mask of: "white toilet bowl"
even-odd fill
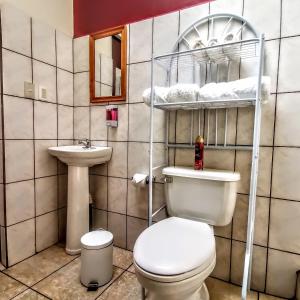
[[[134,264],[137,277],[140,283],[147,291],[147,299],[152,300],[209,300],[209,295],[204,280],[210,275],[214,268],[216,260],[215,241],[212,228],[208,224],[196,221],[176,217],[172,217],[159,222],[145,230],[139,237],[136,242],[134,249]]]

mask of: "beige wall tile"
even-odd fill
[[[58,69],[57,70],[57,101],[59,104],[63,104],[71,106],[73,106],[74,91],[73,90],[73,81],[74,75],[71,73]]]
[[[35,254],[35,232],[34,219],[30,219],[30,220],[11,226],[7,228],[7,245],[8,261],[8,265],[10,266],[17,263],[26,258]]]
[[[272,190],[272,197],[278,198],[282,198],[300,201],[300,186],[298,183],[297,179],[300,175],[300,169],[294,166],[298,166],[300,161],[300,149],[294,148],[275,148],[274,153],[273,171]]]
[[[272,39],[280,37],[280,15],[281,5],[280,0],[268,0],[263,2],[263,4],[257,0],[253,1],[249,0],[244,0],[244,17],[250,22],[255,25],[256,30],[259,32],[265,33],[266,39]],[[272,14],[265,14],[264,11],[272,11]]]
[[[1,6],[1,16],[2,38],[2,47],[30,56],[31,54],[31,28],[30,17],[25,14],[22,10],[17,9],[13,6],[6,3]]]
[[[290,93],[286,94],[279,94],[277,100],[276,126],[275,131],[275,146],[300,146],[300,139],[299,134],[300,127],[299,120],[300,106],[298,105],[300,102],[300,93]]]
[[[229,280],[230,272],[230,261],[231,241],[228,239],[221,238],[219,237],[215,237],[216,245],[216,265],[211,275],[220,279],[228,281]]]
[[[272,148],[268,147],[260,147],[259,162],[258,176],[258,180],[257,195],[260,196],[269,196],[270,192],[271,173],[272,159]],[[252,155],[252,151],[237,151],[236,156],[236,171],[240,172],[241,178],[239,184],[238,192],[243,193],[249,193],[250,180]]]
[[[58,200],[57,198],[58,194],[57,180],[57,176],[51,176],[53,177],[40,178],[35,180],[35,184],[36,206],[36,215],[39,215],[47,213],[56,209],[57,209],[58,205]]]
[[[278,92],[291,92],[300,90],[300,85],[299,80],[300,76],[298,72],[300,65],[300,61],[297,50],[300,44],[300,37],[294,37],[292,38],[282,39],[281,43],[280,54],[279,71]]]
[[[275,95],[271,95],[268,102],[262,106],[262,119],[260,141],[260,146],[272,146],[273,144],[274,115],[275,113]],[[254,115],[254,108],[240,108],[239,111],[238,117],[237,144],[242,145],[253,145],[253,137]]]
[[[118,178],[108,177],[108,210],[110,211],[119,213],[126,214],[127,189],[127,180],[125,179]]]
[[[268,272],[267,281],[266,292],[273,295],[286,298],[292,298],[294,295],[296,283],[296,273],[300,268],[300,256],[295,254],[283,252],[271,249],[270,248],[268,259]]]
[[[1,183],[0,186],[0,227],[5,225],[4,212],[4,184]],[[0,246],[1,244],[1,236],[0,237]],[[0,230],[0,235],[1,235],[1,231]]]
[[[66,230],[67,212],[67,208],[63,208],[58,210],[58,241],[61,242],[65,242],[66,240]]]
[[[266,274],[267,249],[263,247],[254,246],[253,251],[253,259],[251,279],[251,289],[259,291],[264,291]],[[232,254],[231,275],[231,279],[234,284],[242,285],[242,281],[244,268],[245,244],[237,241],[233,241],[232,248]]]
[[[73,38],[61,32],[57,31],[56,32],[56,37],[57,57],[57,67],[61,68],[70,72],[73,72]]]
[[[134,245],[137,238],[139,236],[141,232],[147,228],[147,221],[145,220],[140,219],[128,216],[127,217],[127,249],[132,250],[133,250]]]
[[[299,232],[300,221],[299,217],[300,211],[300,203],[295,201],[288,201],[276,199],[272,199],[271,205],[270,226],[270,235],[269,246],[273,248],[283,250],[300,254],[300,230]]]
[[[38,177],[48,176],[57,174],[57,159],[48,153],[48,148],[51,147],[57,146],[57,141],[55,140],[35,140],[35,176]]]
[[[72,107],[68,107],[60,105],[58,105],[58,139],[73,139],[73,127],[74,123],[73,116],[74,110]]]
[[[126,216],[124,215],[113,213],[108,212],[108,230],[112,232],[114,236],[114,245],[122,248],[126,248]]]
[[[93,209],[93,229],[95,230],[100,228],[105,229],[107,229],[107,211],[100,210],[96,209]]]
[[[6,154],[5,158],[6,180],[7,182],[11,182],[25,180],[34,178],[34,164],[33,143],[32,141],[16,140],[5,140],[5,150]]]
[[[56,65],[56,61],[55,38],[55,29],[44,23],[39,21],[40,20],[32,19],[32,44],[33,58],[43,61],[52,65]]]
[[[155,55],[162,55],[173,51],[172,47],[173,47],[176,41],[178,36],[179,16],[179,11],[167,14],[160,16],[154,18],[153,37],[153,51]],[[169,25],[172,24],[172,26]]]
[[[31,59],[22,55],[3,49],[2,53],[3,67],[3,91],[5,94],[17,96],[24,97],[24,82],[32,82],[32,72]]]
[[[33,139],[33,102],[30,100],[7,96],[3,96],[4,116],[4,135],[6,139]]]
[[[106,108],[103,106],[92,106],[91,109],[91,139],[94,140],[107,140],[107,136],[108,128],[106,125]]]
[[[152,37],[152,24],[153,20],[152,19],[149,19],[142,21],[131,24],[130,25],[130,63],[137,62],[146,61],[151,59]]]
[[[262,197],[257,197],[256,203],[255,222],[255,229],[254,240],[255,244],[261,245],[263,246],[267,246],[268,240],[268,235],[269,213],[269,207],[270,199]],[[233,238],[242,241],[246,241],[247,229],[248,213],[248,209],[249,195],[238,195],[237,197],[236,206],[233,218]]]
[[[109,142],[108,145],[109,146],[113,148],[112,158],[111,159],[108,163],[108,175],[118,177],[127,178],[127,142]]]
[[[85,36],[78,38],[74,39],[74,73],[78,72],[89,71],[89,36]]]
[[[74,106],[89,106],[90,100],[89,81],[89,72],[84,72],[80,73],[74,74]]]
[[[298,15],[299,9],[299,2],[296,0],[283,0],[282,3],[282,36],[287,36],[298,35],[300,34],[299,25],[299,13]]]
[[[74,110],[74,139],[82,139],[89,138],[90,134],[89,129],[90,118],[89,111],[89,107],[75,107]]]
[[[58,208],[61,208],[66,206],[67,204],[67,194],[68,180],[68,176],[66,175],[58,175]]]
[[[205,151],[204,149],[204,164],[205,168],[211,169],[215,169],[226,170],[234,171],[234,151],[228,150],[222,150],[222,151],[210,149],[206,149]]]
[[[47,101],[50,102],[56,103],[57,102],[56,91],[56,68],[47,64],[34,60],[33,61],[33,81],[37,86],[37,91],[39,87],[43,87],[46,88],[47,92]],[[39,96],[38,91],[35,98],[38,99],[42,100]]]
[[[210,12],[211,14],[220,13],[230,13],[235,14],[242,15],[243,3],[243,1],[241,0],[216,0],[218,1],[211,2],[210,5]]]
[[[57,137],[57,104],[45,103],[39,101],[35,101],[34,106],[34,118],[35,138],[38,139],[56,139]]]
[[[108,177],[91,175],[90,178],[90,192],[95,206],[96,207],[94,208],[107,210],[107,178]]]
[[[26,181],[8,184],[6,186],[6,212],[7,224],[8,226],[31,218],[35,217],[35,210],[34,187],[34,182],[35,181],[31,180]]]
[[[151,83],[151,67],[150,62],[146,62],[144,63],[140,63],[134,64],[129,66],[129,85],[128,98],[130,103],[139,102],[143,102],[142,96],[145,89],[149,88]]]
[[[56,211],[43,215],[42,215],[36,218],[36,249],[37,251],[41,251],[54,244],[57,243],[58,239],[58,215],[57,211]]]

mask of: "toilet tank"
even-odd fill
[[[186,167],[168,167],[163,169],[163,173],[166,177],[165,182],[165,187],[167,206],[169,215],[184,218],[201,221],[216,226],[225,226],[231,222],[236,202],[237,187],[237,183],[240,179],[240,174],[235,172],[204,169],[206,170],[196,170]]]

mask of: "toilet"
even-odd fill
[[[240,179],[240,174],[235,172],[215,170],[205,170],[197,171],[191,168],[183,167],[167,167],[162,170],[165,177],[165,190],[168,213],[170,217],[151,226],[142,232],[136,241],[133,252],[135,272],[139,282],[146,290],[146,300],[209,300],[209,294],[204,281],[213,271],[216,261],[216,250],[213,226],[225,226],[231,222],[236,202],[237,183]]]

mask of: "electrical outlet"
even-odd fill
[[[47,89],[45,87],[41,86],[39,86],[39,100],[47,100]]]
[[[26,98],[30,98],[34,99],[35,97],[35,85],[33,83],[29,82],[24,82],[24,97]]]

